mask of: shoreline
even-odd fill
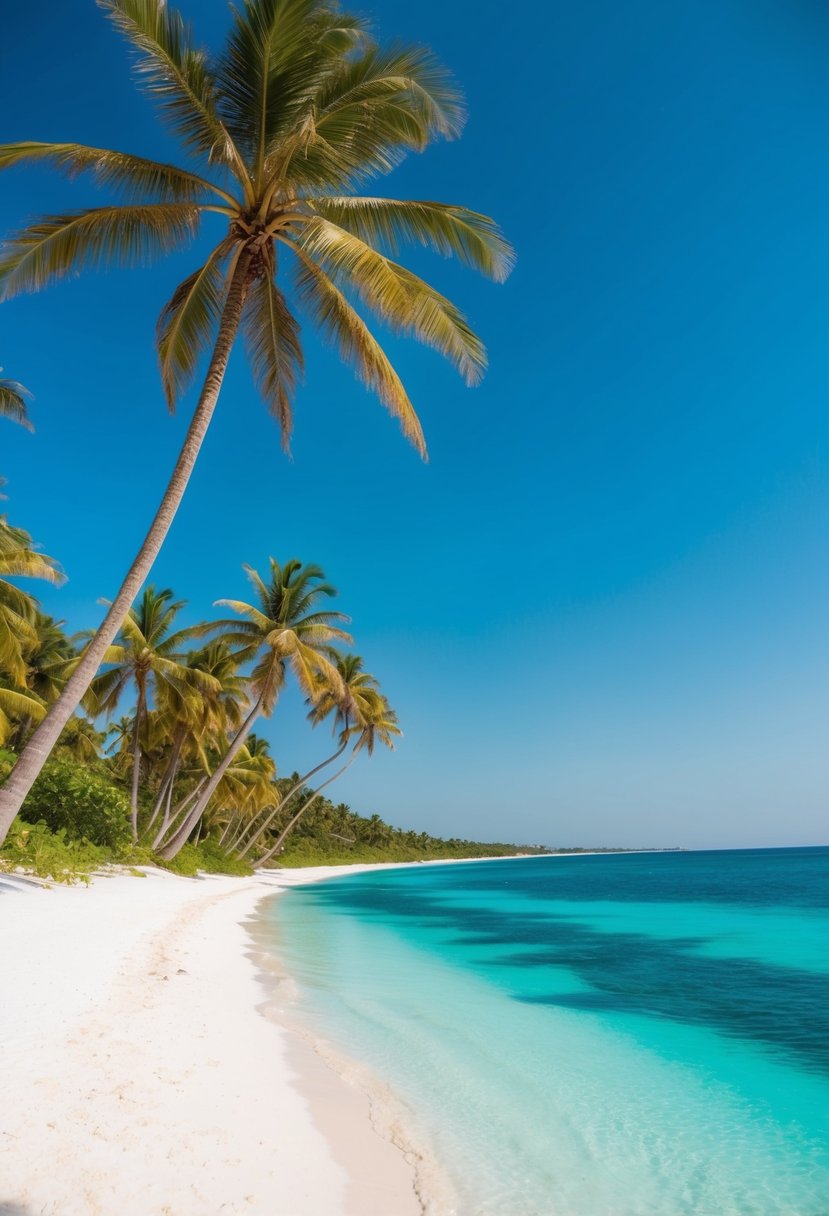
[[[464,863],[472,858],[290,869],[246,878],[205,875],[192,880],[148,867],[139,876],[115,869],[95,876],[90,886],[43,885],[18,874],[0,873],[0,957],[4,994],[0,1009],[4,1099],[0,1116],[0,1214],[12,1216],[202,1216],[243,1213],[283,1216],[417,1216],[435,1209],[423,1191],[422,1174],[428,1163],[429,1195],[440,1194],[442,1214],[454,1210],[436,1165],[410,1140],[403,1107],[381,1081],[280,1012],[279,985],[289,979],[255,941],[260,904],[288,888],[364,871],[408,865]]]

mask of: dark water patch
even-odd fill
[[[560,912],[560,901],[616,900],[619,889],[625,894],[617,902],[701,902],[756,907],[822,909],[827,903],[829,849],[583,858],[509,862],[363,875],[307,889],[307,897],[336,909],[393,927],[396,922],[439,951],[451,948],[458,963],[491,979],[500,969],[515,1000],[602,1013],[631,1013],[710,1029],[796,1057],[808,1070],[829,1074],[829,974],[740,957],[716,957],[699,952],[717,940],[704,934],[667,937],[613,929],[611,917],[603,923],[603,932]],[[544,973],[555,969],[576,976],[589,991],[544,991]],[[514,898],[539,900],[539,912],[511,909]],[[482,901],[475,907],[456,902],[458,898]],[[526,983],[507,973],[526,974]]]

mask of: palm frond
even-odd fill
[[[270,619],[252,605],[241,601],[230,599],[221,599],[214,602],[214,606],[228,607],[246,617],[261,631],[270,625]],[[244,622],[230,622],[212,622],[213,626],[229,625],[235,630],[244,629]]]
[[[296,104],[291,77],[301,84],[306,66],[312,54],[313,36],[310,26],[315,10],[319,8],[318,0],[244,0],[235,10],[226,50],[218,68],[218,80],[221,91],[221,108],[228,128],[234,135],[256,182],[260,178],[270,134],[278,124],[285,108]]]
[[[179,397],[185,393],[191,382],[200,356],[212,342],[220,318],[225,296],[225,279],[222,272],[222,263],[233,244],[228,239],[220,244],[201,267],[180,284],[160,314],[157,326],[157,349],[163,386],[169,408],[173,410]]]
[[[216,77],[221,94],[220,109],[227,126],[247,160],[256,184],[262,186],[268,153],[283,146],[286,134],[305,130],[311,99],[334,62],[343,58],[368,37],[366,24],[362,18],[340,13],[323,0],[246,0],[235,12],[235,21]]]
[[[335,665],[329,662],[320,650],[297,641],[290,651],[289,661],[300,688],[307,695],[313,695],[314,690],[319,686],[320,679],[323,679],[340,694],[342,690],[342,679]]]
[[[436,138],[454,138],[462,129],[465,117],[462,96],[446,70],[426,48],[369,46],[358,56],[347,57],[320,82],[300,140],[288,141],[289,153],[279,172],[283,178],[299,186],[332,188],[352,184],[372,175],[389,173],[410,151],[421,151]]]
[[[82,699],[82,705],[89,714],[96,716],[101,713],[111,714],[117,706],[123,692],[129,683],[130,671],[128,666],[118,666],[99,674],[94,678]]]
[[[46,712],[46,707],[40,698],[30,692],[23,692],[0,686],[0,746],[4,745],[11,736],[16,721],[28,718],[33,722],[38,723],[42,720]]]
[[[493,219],[460,206],[420,200],[411,201],[386,198],[341,196],[310,198],[306,200],[319,215],[372,245],[382,245],[396,253],[403,243],[414,243],[431,248],[446,256],[457,256],[461,262],[501,283],[507,278],[514,263],[514,252]]]
[[[50,282],[84,266],[105,268],[112,264],[146,264],[157,255],[179,248],[194,236],[199,221],[199,208],[193,204],[165,203],[128,206],[109,206],[63,215],[43,217],[7,240],[0,252],[0,299],[6,299],[23,292],[39,290]]]
[[[265,275],[253,283],[249,290],[242,322],[247,352],[256,385],[270,412],[279,424],[284,448],[288,449],[292,425],[292,399],[298,378],[303,371],[303,355],[300,341],[298,324],[270,275]]]
[[[8,552],[0,551],[0,577],[25,577],[42,579],[54,585],[61,585],[65,580],[65,576],[54,559],[27,546]]]
[[[297,288],[300,300],[309,309],[326,336],[335,343],[343,360],[351,364],[366,387],[377,395],[381,402],[400,422],[403,432],[425,459],[426,445],[421,424],[403,385],[393,366],[363,320],[332,281],[314,262],[298,249],[299,261]]]
[[[35,646],[37,641],[37,634],[32,620],[34,605],[31,600],[23,606],[23,611],[17,611],[18,606],[8,601],[7,595],[8,585],[0,588],[2,595],[0,602],[0,672],[6,673],[17,686],[25,687],[28,670],[26,659],[27,652]]]
[[[124,190],[131,201],[204,201],[203,194],[213,193],[232,205],[237,205],[233,196],[200,175],[173,165],[113,150],[97,148],[75,143],[55,143],[25,141],[0,145],[0,170],[31,162],[47,162],[73,178],[84,172],[91,172],[99,184]]]
[[[178,12],[167,6],[164,0],[97,0],[136,53],[136,71],[145,91],[158,102],[165,116],[190,150],[205,154],[209,160],[230,166],[244,184],[248,178],[242,160],[218,114],[215,83],[204,51],[193,48],[190,30]]]
[[[165,682],[185,699],[191,699],[196,703],[200,702],[206,694],[217,694],[221,689],[220,681],[208,673],[190,668],[173,660],[156,657],[153,663],[153,670],[156,678]]]
[[[320,265],[335,283],[353,290],[376,315],[398,333],[412,334],[451,361],[469,385],[479,382],[486,367],[486,350],[458,308],[423,280],[377,251],[358,237],[322,218],[313,218],[305,224],[301,233],[286,243],[290,243]]]
[[[32,395],[23,385],[16,381],[7,379],[0,379],[0,416],[7,418],[18,423],[30,431],[35,430],[28,415],[27,400]]]

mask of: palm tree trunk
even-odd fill
[[[174,738],[170,759],[161,781],[150,819],[144,831],[147,836],[156,821],[166,797],[167,806],[169,809],[172,791],[172,787],[178,765],[178,759],[183,740],[183,728],[179,728]]]
[[[170,860],[175,857],[189,837],[195,825],[199,820],[223,776],[247,738],[262,710],[262,695],[256,699],[252,708],[230,746],[201,793],[195,804],[174,834],[159,851],[163,860]]]
[[[353,763],[359,752],[355,749],[347,763],[336,773],[320,785],[312,795],[293,817],[279,835],[271,849],[261,858],[256,863],[255,869],[260,869],[280,851],[285,839],[299,820],[309,808],[319,797],[324,789],[341,777]]]
[[[160,827],[152,843],[152,850],[158,850],[171,824],[176,822],[190,804],[198,795],[206,782],[206,778],[199,782],[195,788],[180,804],[176,809],[172,811],[172,797],[174,785],[175,773],[169,784],[164,816]]]
[[[173,811],[173,818],[177,819],[201,792],[209,778],[209,774],[199,780],[194,788],[187,794]]]
[[[138,795],[140,776],[141,746],[140,734],[144,711],[145,694],[141,685],[139,684],[133,732],[133,768],[132,772],[130,805],[132,838],[135,843],[138,838]]]
[[[0,792],[0,845],[4,839],[26,796],[56,743],[65,725],[78,706],[151,568],[168,532],[189,480],[216,405],[231,352],[238,330],[248,288],[251,252],[246,246],[239,257],[225,303],[215,345],[199,400],[170,480],[150,528],[127,574],[102,623],[56,701],[25,747]]]
[[[289,801],[298,790],[313,776],[338,758],[346,748],[348,740],[346,739],[335,753],[303,775],[291,788],[279,802],[272,808],[271,813],[255,834],[244,846],[238,854],[240,858],[245,856],[250,849],[261,837],[268,828],[277,814]]]
[[[228,852],[232,852],[236,847],[243,836],[246,828],[246,825],[243,820],[241,823],[234,823],[234,831],[229,842],[226,846]]]

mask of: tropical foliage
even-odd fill
[[[32,394],[20,382],[0,377],[0,417],[8,418],[20,424],[30,431],[34,429],[28,414],[28,400]],[[0,368],[0,373],[4,369]]]
[[[431,53],[421,48],[379,45],[364,18],[342,12],[328,0],[244,0],[234,9],[226,46],[217,57],[198,47],[182,17],[163,0],[98,0],[134,54],[138,80],[182,143],[181,163],[160,163],[134,154],[71,143],[20,142],[0,147],[0,168],[43,164],[74,175],[87,172],[120,201],[39,219],[11,237],[0,252],[0,293],[5,298],[41,288],[75,270],[145,261],[186,247],[207,220],[218,216],[219,230],[211,251],[174,292],[159,316],[157,345],[164,391],[171,409],[191,384],[204,355],[207,372],[184,444],[154,521],[102,624],[0,795],[0,838],[98,669],[151,569],[185,489],[218,399],[231,350],[240,331],[256,385],[288,444],[295,387],[304,367],[298,311],[309,317],[395,417],[417,450],[426,453],[421,425],[407,392],[364,314],[397,334],[410,335],[447,358],[470,385],[479,379],[486,365],[485,348],[458,307],[395,258],[403,245],[423,245],[501,281],[509,273],[512,252],[492,219],[462,206],[428,200],[406,201],[363,193],[368,181],[392,170],[407,154],[460,134],[465,111],[457,86]]]
[[[43,719],[50,692],[58,689],[61,683],[61,665],[68,652],[68,646],[59,637],[60,631],[53,621],[39,613],[36,599],[16,583],[18,579],[40,579],[53,583],[62,582],[62,575],[55,561],[36,550],[28,533],[10,524],[5,516],[0,516],[0,745],[7,743],[21,723],[34,724]]]

